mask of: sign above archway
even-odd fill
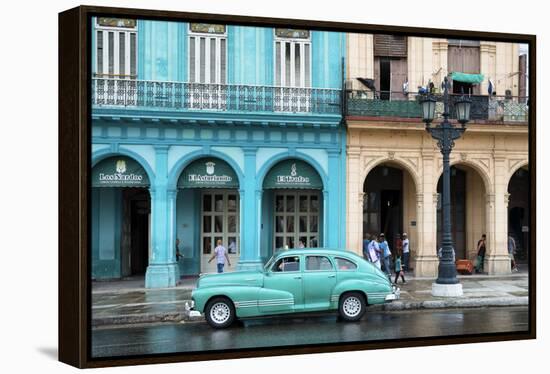
[[[317,172],[312,166],[305,162],[300,160],[290,159],[281,162],[272,167],[264,180],[263,187],[265,189],[323,189],[323,184],[321,178]]]
[[[149,187],[150,183],[147,173],[144,169],[138,162],[131,158],[126,156],[114,156],[101,161],[93,167],[91,175],[92,175],[92,187]]]
[[[186,167],[178,179],[177,188],[239,188],[239,183],[237,175],[231,166],[226,162],[220,159],[208,157],[199,159],[193,162]]]

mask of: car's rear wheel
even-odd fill
[[[218,328],[225,328],[229,326],[234,322],[235,318],[235,308],[232,302],[228,298],[224,297],[216,297],[209,301],[205,309],[205,316],[208,323],[211,327]]]
[[[361,293],[357,292],[350,292],[345,294],[340,298],[339,307],[339,314],[341,318],[347,321],[356,321],[362,318],[366,311],[366,304],[365,297]]]

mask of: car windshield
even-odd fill
[[[272,265],[274,261],[276,256],[274,254],[265,265],[264,268],[264,272],[267,272],[270,268]]]

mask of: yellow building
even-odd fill
[[[347,147],[347,246],[360,253],[364,236],[385,232],[391,247],[397,234],[408,233],[411,250],[411,265],[417,276],[436,276],[438,263],[437,252],[441,234],[439,196],[442,158],[436,143],[425,130],[421,117],[418,92],[420,87],[429,89],[437,96],[441,91],[441,82],[446,75],[454,77],[451,92],[451,107],[454,98],[462,93],[471,94],[472,104],[471,120],[463,137],[457,140],[451,156],[451,209],[456,258],[475,259],[477,255],[477,244],[482,234],[487,234],[487,253],[483,270],[491,274],[505,274],[511,271],[508,249],[508,236],[514,237],[520,260],[528,256],[529,196],[527,98],[518,95],[525,93],[525,56],[520,57],[518,44],[363,34],[348,34],[346,97]],[[442,103],[438,103],[438,113],[442,113]]]

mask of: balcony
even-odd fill
[[[161,81],[152,81],[106,78],[92,78],[92,104],[94,109],[103,108],[116,108],[148,110],[185,111],[203,111],[229,113],[286,113],[328,115],[341,115],[342,107],[341,90],[335,89],[285,87],[229,84],[209,84]]]
[[[404,94],[400,92],[346,91],[346,116],[375,117],[414,118],[423,118],[419,101],[422,95],[414,93]],[[470,116],[472,121],[495,123],[511,123],[527,124],[528,118],[528,97],[502,96],[471,95],[468,97],[472,100]],[[436,108],[436,117],[442,117],[443,109],[442,94],[434,94],[437,101]],[[462,96],[452,94],[450,98],[450,118],[455,119],[454,103]]]

